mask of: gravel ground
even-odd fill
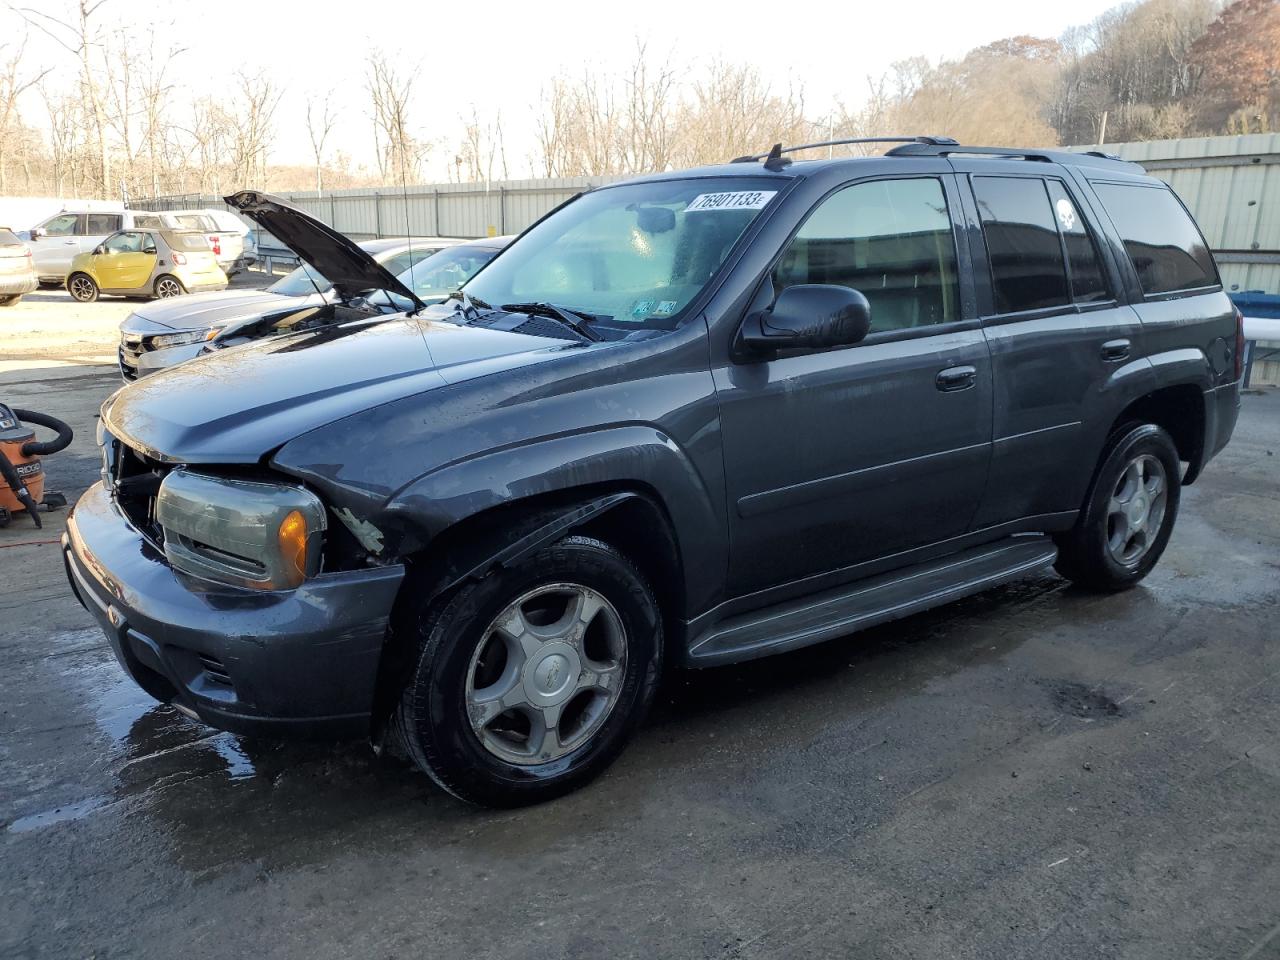
[[[75,301],[65,289],[42,289],[24,296],[17,305],[0,309],[0,373],[26,369],[41,369],[115,363],[119,323],[143,301],[104,296],[94,303],[86,304]],[[260,272],[248,271],[233,277],[232,288],[255,288],[268,285],[274,278]]]

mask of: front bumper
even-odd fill
[[[159,700],[172,703],[211,726],[243,734],[297,734],[336,737],[369,734],[377,673],[392,606],[405,573],[402,566],[322,574],[295,590],[270,593],[212,585],[175,572],[160,553],[128,523],[100,482],[86,492],[70,515],[62,543],[69,581],[78,599],[103,627],[116,658],[136,683]]]
[[[129,382],[194,358],[200,355],[208,341],[200,341],[195,343],[146,351],[122,345],[118,351],[118,361],[123,379]]]

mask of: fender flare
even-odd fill
[[[656,507],[669,522],[669,534],[682,565],[684,602],[691,609],[705,608],[722,587],[728,557],[727,524],[723,501],[710,494],[720,475],[704,477],[686,451],[669,436],[648,423],[633,423],[587,432],[568,434],[497,450],[450,464],[418,478],[389,498],[380,515],[406,531],[431,554],[431,544],[452,528],[487,514],[528,503],[531,515],[553,526],[545,536],[561,535],[634,498]],[[530,535],[533,549],[544,539],[522,529],[517,539]],[[721,469],[718,460],[707,466],[708,472]],[[477,565],[493,558],[476,558]]]

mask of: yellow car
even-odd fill
[[[228,284],[228,278],[219,265],[206,237],[200,232],[162,229],[131,229],[111,234],[91,252],[80,254],[73,258],[65,287],[77,301],[94,302],[102,293],[127,296],[167,298],[190,292],[224,290]]]

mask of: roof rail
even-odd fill
[[[955,144],[932,144],[916,142],[904,144],[887,152],[887,156],[902,157],[971,155],[1066,164],[1098,166],[1115,169],[1118,164],[1137,172],[1145,172],[1140,165],[1114,155],[1095,150],[1074,152],[1066,150],[1027,149],[1008,147],[971,146]]]
[[[838,139],[786,147],[777,142],[766,154],[740,156],[733,159],[731,163],[757,162],[763,160],[766,169],[777,170],[791,162],[782,154],[803,150],[824,147],[869,143],[886,143],[909,144],[940,147],[956,146],[958,142],[951,138],[935,136],[918,136],[916,137],[867,137]]]
[[[955,144],[940,145],[913,143],[897,147],[887,152],[888,156],[946,156],[954,154],[979,155],[1050,162],[1054,159],[1048,151],[1003,147],[970,146]]]

